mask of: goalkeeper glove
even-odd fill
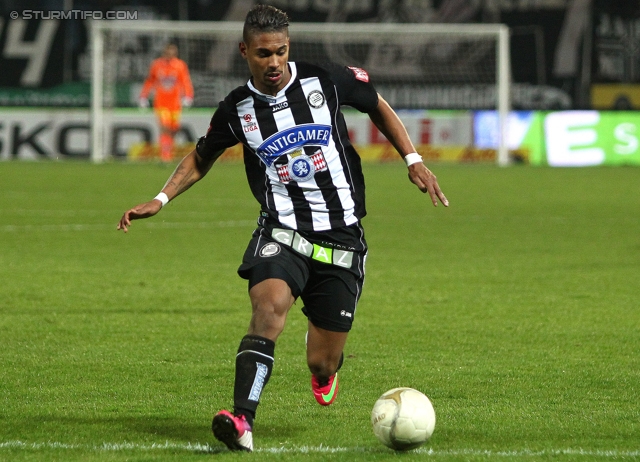
[[[192,106],[193,102],[193,98],[191,97],[186,96],[182,98],[182,103],[183,107],[188,108]]]
[[[143,97],[139,98],[139,102],[138,103],[139,107],[145,109],[149,107],[149,100],[146,98],[141,98]]]

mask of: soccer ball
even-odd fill
[[[417,448],[429,439],[434,430],[436,419],[434,408],[428,397],[422,393],[412,388],[394,388],[383,394],[374,405],[371,416],[374,434],[383,444],[392,449],[401,451]]]

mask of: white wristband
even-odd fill
[[[420,162],[422,162],[422,156],[417,153],[413,152],[406,155],[404,158],[407,167],[408,167],[413,164]]]
[[[168,197],[164,192],[161,192],[156,196],[153,198],[158,200],[162,203],[162,207],[163,207],[169,202],[169,198]]]

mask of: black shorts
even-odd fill
[[[260,227],[255,230],[237,273],[243,278],[249,280],[249,289],[258,283],[270,278],[277,278],[287,282],[295,298],[300,297],[304,304],[302,311],[315,326],[331,331],[340,332],[348,332],[351,327],[364,282],[364,271],[367,249],[364,233],[360,225],[355,225],[326,232],[300,232],[282,228]]]

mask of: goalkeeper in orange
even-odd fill
[[[139,105],[143,108],[149,107],[148,97],[153,90],[154,100],[153,106],[158,118],[160,129],[160,155],[163,162],[171,162],[174,142],[174,137],[180,126],[181,108],[192,106],[194,93],[187,65],[184,61],[178,58],[178,49],[175,44],[170,43],[165,46],[162,56],[154,60],[151,65],[148,76],[143,85],[139,99]]]

